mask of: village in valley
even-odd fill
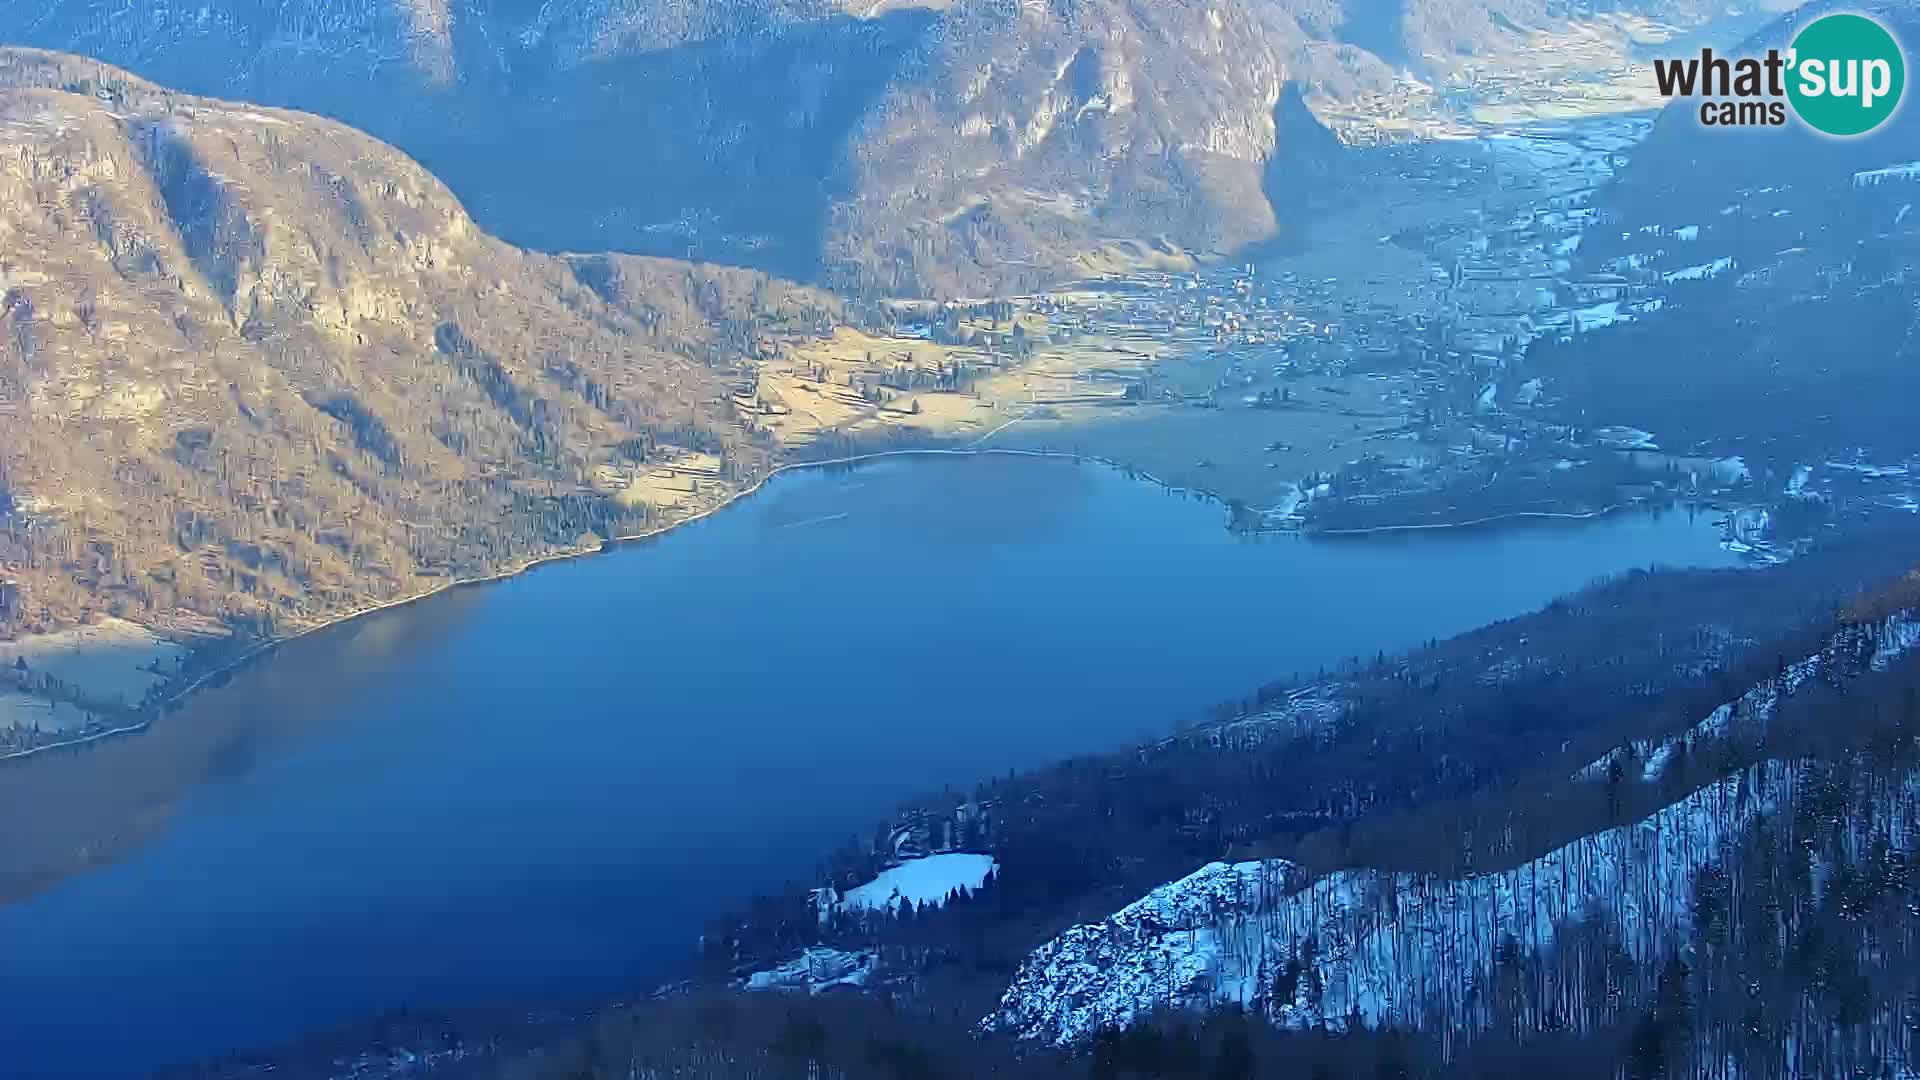
[[[1524,512],[1588,514],[1625,502],[1733,490],[1747,479],[1737,462],[1683,454],[1679,479],[1649,434],[1599,425],[1583,431],[1555,412],[1553,371],[1529,371],[1525,354],[1535,340],[1602,333],[1660,309],[1674,282],[1728,272],[1732,260],[1704,253],[1684,270],[1583,266],[1576,255],[1595,218],[1594,194],[1650,125],[1646,115],[1530,123],[1477,138],[1354,149],[1351,179],[1368,197],[1328,208],[1302,250],[1266,252],[1238,264],[1137,272],[1080,282],[1041,294],[970,303],[888,303],[883,326],[795,345],[759,366],[736,400],[797,452],[830,458],[873,438],[1070,454],[1110,461],[1175,487],[1207,491],[1231,505],[1237,526],[1263,530],[1369,528],[1411,521],[1447,523]],[[1518,469],[1556,481],[1520,503],[1445,499],[1445,512],[1405,512],[1422,493],[1448,493]],[[1698,232],[1677,226],[1667,242],[1682,253]],[[1565,482],[1598,460],[1594,484]]]
[[[1335,533],[1441,527],[1530,516],[1573,517],[1686,501],[1723,515],[1728,545],[1762,559],[1785,558],[1799,540],[1772,506],[1835,502],[1912,511],[1911,463],[1842,460],[1753,471],[1737,447],[1637,428],[1571,398],[1553,352],[1655,316],[1678,290],[1749,280],[1726,236],[1743,218],[1645,223],[1618,237],[1601,194],[1651,130],[1658,105],[1645,49],[1683,46],[1687,33],[1642,18],[1595,18],[1429,84],[1404,76],[1389,91],[1312,102],[1317,118],[1338,136],[1339,148],[1294,213],[1296,232],[1271,247],[1207,262],[1170,250],[1145,250],[1133,265],[1034,295],[965,302],[885,301],[861,329],[785,346],[744,374],[737,401],[798,457],[833,458],[875,447],[925,445],[1059,453],[1111,462],[1169,486],[1219,497],[1239,530]]]

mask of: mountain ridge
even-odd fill
[[[0,29],[0,41],[90,53],[185,89],[316,111],[351,122],[410,152],[449,181],[490,229],[514,243],[547,251],[606,249],[732,262],[830,285],[843,293],[964,297],[1023,291],[1131,259],[1132,245],[1148,244],[1187,257],[1222,256],[1282,236],[1298,223],[1274,213],[1295,186],[1273,116],[1285,84],[1335,96],[1392,91],[1403,78],[1458,74],[1462,57],[1527,48],[1529,31],[1603,17],[1620,5],[1505,0],[1491,7],[1446,0],[1381,3],[1281,0],[1237,7],[1204,0],[965,0],[926,4],[629,0],[539,4],[477,0],[307,0],[263,12],[234,0],[117,14],[100,0],[29,0],[28,18]],[[1697,0],[1625,4],[1689,26],[1719,11]]]
[[[311,116],[172,93],[91,62],[45,53],[0,51],[0,296],[0,396],[10,420],[0,427],[0,560],[26,594],[9,611],[16,633],[110,613],[152,623],[269,634],[419,590],[423,583],[484,574],[630,527],[662,524],[711,504],[770,468],[771,447],[729,403],[731,371],[777,334],[808,334],[838,317],[838,303],[753,273],[624,256],[556,257],[517,251],[477,229],[453,194],[417,163],[357,132]],[[674,498],[629,488],[647,470],[685,455],[705,456],[708,479]]]

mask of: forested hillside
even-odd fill
[[[1619,178],[1596,196],[1598,214],[1577,253],[1585,273],[1619,276],[1631,293],[1662,286],[1665,305],[1630,324],[1564,341],[1541,339],[1528,363],[1564,390],[1562,418],[1581,424],[1626,424],[1652,433],[1668,451],[1741,451],[1753,467],[1785,477],[1797,464],[1839,460],[1899,461],[1920,450],[1910,404],[1920,393],[1920,260],[1920,114],[1904,108],[1867,138],[1831,140],[1795,122],[1784,129],[1725,131],[1700,126],[1696,104],[1682,100],[1667,108]],[[1920,40],[1920,16],[1912,4],[1890,2],[1837,5],[1880,17],[1905,41]],[[1831,4],[1819,4],[1778,21],[1742,45],[1742,55],[1787,45],[1795,28]]]
[[[19,589],[0,615],[10,633],[39,631],[107,612],[168,629],[266,634],[672,520],[722,499],[768,467],[769,447],[727,401],[734,371],[775,335],[814,333],[837,318],[834,301],[754,274],[625,257],[565,258],[528,254],[484,234],[440,182],[399,152],[327,120],[171,93],[89,60],[0,50],[0,565]],[[670,499],[648,497],[631,483],[642,470],[699,454],[705,481]]]
[[[817,463],[896,439],[1042,453],[1146,465],[1076,440],[1157,423],[1200,481],[1152,467],[1183,498],[1247,459],[1288,501],[1214,508],[1247,533],[1368,524],[1412,493],[1410,530],[1521,512],[1575,529],[1610,511],[1706,514],[1739,569],[1630,571],[1483,629],[1258,685],[1127,746],[919,794],[763,896],[729,876],[678,886],[644,861],[769,865],[801,843],[720,783],[634,780],[679,723],[734,742],[688,756],[792,809],[916,773],[841,750],[808,720],[877,701],[872,635],[892,634],[968,679],[969,648],[1044,650],[1016,609],[1035,594],[1009,574],[1004,618],[948,654],[925,583],[977,549],[864,539],[851,574],[804,566],[818,603],[768,602],[771,559],[674,567],[716,622],[718,679],[603,663],[612,703],[458,710],[458,739],[505,730],[482,764],[404,788],[412,763],[454,760],[426,738],[386,776],[421,800],[332,831],[345,838],[434,812],[487,852],[524,824],[541,858],[415,861],[416,843],[357,879],[431,878],[425,920],[461,929],[454,956],[538,923],[601,950],[580,911],[670,926],[679,983],[638,988],[643,943],[610,942],[582,1003],[398,1012],[294,1046],[180,1069],[181,1079],[850,1080],[857,1078],[1687,1078],[1920,1077],[1920,535],[1913,492],[1842,499],[1813,473],[1910,479],[1920,451],[1920,118],[1910,106],[1871,140],[1706,132],[1680,102],[1644,132],[1559,145],[1552,108],[1479,91],[1479,79],[1547,87],[1518,57],[1572,26],[1617,68],[1737,10],[1704,0],[615,0],[0,0],[0,626],[8,693],[85,717],[56,742],[34,720],[5,730],[7,757],[84,766],[136,741],[90,712],[155,715],[243,651],[349,615],[655,531],[714,510],[802,454]],[[128,826],[23,846],[97,869],[147,836],[195,840],[183,792],[252,782],[285,760],[237,738]],[[87,699],[23,647],[110,615],[157,633],[125,700]],[[1205,579],[1239,644],[1320,633],[1329,606],[1366,628],[1364,587],[1298,603]],[[1454,127],[1418,152],[1351,145],[1320,116],[1419,95]],[[519,815],[501,777],[564,793],[596,751],[612,776],[574,816],[474,823],[445,793],[463,789]],[[1186,272],[1279,239],[1312,213],[1337,223],[1329,260]],[[1129,575],[1072,551],[1018,568],[1086,570],[1153,634],[1181,634]],[[1332,215],[1386,192],[1458,202],[1433,224]],[[1578,184],[1519,194],[1555,170],[1506,172],[1507,142],[1545,158],[1579,145]],[[787,539],[859,514],[793,505],[753,526],[757,543]],[[914,695],[877,722],[936,728],[908,752],[930,758],[979,731],[920,719]],[[653,700],[659,677],[744,697],[742,714]],[[701,859],[596,832],[611,820],[689,836]],[[844,647],[794,676],[754,662],[800,639]],[[617,753],[563,726],[568,709],[652,740]],[[745,709],[798,735],[744,766]],[[1462,345],[1473,295],[1521,330]],[[482,934],[441,911],[458,892],[498,902]],[[1912,0],[1855,4],[1920,43]],[[381,899],[337,904],[337,941],[382,917]],[[715,791],[758,852],[689,804]],[[453,670],[549,660],[546,639]],[[731,610],[702,589],[722,577],[758,602]],[[1744,49],[1781,45],[1806,14],[1779,19]],[[1000,542],[1016,508],[979,524],[970,542]],[[748,621],[786,635],[746,649],[734,638]],[[560,890],[573,907],[526,907],[522,890]],[[831,768],[794,768],[788,747],[821,748]],[[1032,293],[1113,270],[1130,280]],[[685,641],[693,620],[642,613]],[[635,811],[638,782],[674,805]],[[311,804],[353,803],[330,779]],[[1607,496],[1547,501],[1551,484]]]
[[[1920,578],[1856,561],[1909,543],[1828,551],[1771,571],[1640,575],[1397,661],[1378,659],[1300,686],[1275,687],[1164,743],[981,786],[954,817],[936,799],[910,809],[836,880],[851,883],[919,850],[991,850],[998,868],[984,887],[891,919],[837,911],[816,918],[811,900],[769,901],[707,940],[723,970],[814,941],[879,960],[862,985],[962,1020],[985,1014],[987,1032],[1084,1050],[1103,1030],[1141,1023],[1162,1009],[1247,1009],[1288,1030],[1372,1039],[1385,1030],[1418,1036],[1433,1071],[1507,1051],[1553,1054],[1564,1039],[1597,1047],[1629,1075],[1676,1075],[1733,1056],[1745,1075],[1804,1075],[1829,1063],[1904,1060],[1905,962],[1860,947],[1831,920],[1879,917],[1894,934],[1909,900],[1901,873],[1915,802]],[[1758,932],[1741,902],[1770,894],[1792,898],[1764,1003],[1727,989],[1760,978],[1724,942]],[[1793,886],[1777,852],[1811,846],[1822,852]],[[1831,883],[1870,881],[1843,909]],[[1616,655],[1594,654],[1595,640],[1632,644]]]
[[[1903,572],[1919,534],[1897,525],[1764,571],[1643,572],[1601,584],[1542,610],[1398,656],[1357,657],[1346,669],[1256,689],[1174,735],[1125,754],[1086,757],[913,803],[892,824],[923,836],[923,847],[987,845],[1000,864],[994,909],[1060,930],[1077,914],[1102,913],[1216,858],[1284,857],[1318,873],[1355,865],[1442,873],[1458,863],[1458,822],[1477,819],[1475,852],[1483,862],[1511,843],[1541,852],[1572,838],[1570,823],[1526,809],[1541,791],[1558,792],[1583,833],[1655,809],[1676,793],[1666,779],[1630,774],[1610,794],[1604,784],[1568,786],[1569,778],[1619,747],[1646,746],[1690,729],[1725,704],[1831,644],[1836,614],[1855,591]],[[804,895],[709,936],[709,945],[734,950],[725,962],[756,962],[814,938]],[[859,850],[840,853],[834,879],[846,886],[868,878],[893,855],[889,845],[863,839]],[[1004,966],[1038,943],[1013,936],[982,961]],[[963,801],[986,807],[966,823],[942,824]]]
[[[1857,589],[1845,569],[1856,549],[1793,571],[1645,575],[1601,587],[1551,610],[1241,707],[1169,743],[985,785],[973,800],[962,846],[992,851],[1000,867],[981,889],[876,919],[764,903],[742,925],[874,956],[861,988],[786,983],[789,992],[718,993],[692,985],[576,1016],[572,1034],[522,1046],[496,1016],[424,1015],[383,1019],[377,1049],[356,1059],[362,1071],[433,1059],[436,1075],[507,1077],[1126,1077],[1693,1077],[1900,1076],[1914,1057],[1912,1003],[1919,992],[1913,863],[1920,790],[1920,573],[1891,574]],[[1485,724],[1558,676],[1505,663],[1537,652],[1547,665],[1587,629],[1612,634],[1638,619],[1651,639],[1561,699],[1591,703],[1564,730],[1576,735],[1479,779],[1471,794],[1326,807],[1346,824],[1287,845],[1247,843],[1247,800],[1276,797],[1326,761],[1347,706],[1398,678],[1431,701],[1427,723],[1457,707]],[[956,831],[916,808],[880,834],[891,862],[954,845]],[[1193,844],[1186,868],[1139,892],[1086,885],[1135,879],[1140,865],[1156,865],[1156,821]],[[1065,867],[1075,844],[1119,821],[1149,857]],[[1160,756],[1221,764],[1163,798]],[[1275,743],[1307,757],[1302,774],[1277,773]],[[235,1077],[260,1064],[235,1061],[180,1075]],[[1658,631],[1700,617],[1723,632]],[[1239,770],[1263,779],[1236,788]]]

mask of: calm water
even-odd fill
[[[0,1075],[125,1075],[160,1063],[268,1041],[390,1007],[597,993],[648,985],[688,956],[704,919],[755,890],[809,875],[823,849],[870,826],[901,797],[1155,732],[1274,677],[1449,634],[1533,608],[1600,575],[1653,564],[1727,564],[1711,525],[1679,513],[1579,525],[1334,543],[1234,538],[1218,506],[1071,462],[989,457],[897,460],[851,472],[788,475],[740,506],[662,539],[338,627],[283,650],[142,736],[0,772],[0,893],[17,899],[0,909]]]

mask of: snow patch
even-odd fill
[[[1621,303],[1617,301],[1609,301],[1584,308],[1576,309],[1573,313],[1573,323],[1576,331],[1585,331],[1632,321],[1632,316],[1621,311]]]
[[[1904,613],[1890,617],[1881,625],[1878,644],[1870,660],[1870,665],[1875,672],[1884,671],[1900,658],[1920,647],[1920,619]]]
[[[840,899],[840,906],[849,911],[897,911],[903,900],[911,901],[916,908],[943,904],[955,888],[970,892],[980,889],[997,864],[991,855],[953,852],[930,855],[906,862],[883,871],[872,881],[849,890]]]
[[[1665,274],[1662,279],[1669,284],[1681,281],[1691,281],[1704,280],[1718,276],[1734,267],[1734,260],[1730,257],[1721,257],[1710,262],[1691,266]]]
[[[1595,428],[1591,435],[1599,445],[1613,449],[1652,450],[1658,449],[1654,434],[1642,429],[1615,425]]]
[[[1831,470],[1850,472],[1869,479],[1904,478],[1911,474],[1911,469],[1905,465],[1877,465],[1869,463],[1826,461],[1825,466]]]
[[[1878,169],[1861,171],[1853,174],[1853,185],[1857,188],[1876,186],[1883,183],[1920,180],[1920,161]]]
[[[1250,749],[1273,740],[1308,737],[1328,729],[1347,713],[1348,702],[1345,684],[1332,681],[1320,681],[1290,690],[1280,703],[1204,729],[1210,745],[1216,748]]]

